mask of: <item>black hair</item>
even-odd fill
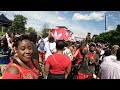
[[[89,31],[88,34],[91,34]]]
[[[96,45],[92,43],[92,44],[89,45],[89,47],[94,46],[92,47],[96,47]]]
[[[104,55],[107,56],[111,55],[111,50],[110,49],[106,49]]]
[[[37,34],[35,32],[31,32],[29,35],[29,37],[30,41],[34,42],[35,44],[37,40]]]
[[[52,36],[49,37],[49,42],[53,43],[54,41],[54,37]]]
[[[21,41],[27,39],[25,40],[30,40],[28,35],[26,34],[25,34],[21,35],[21,36],[16,38],[14,41],[13,47],[18,47],[19,43],[19,41]]]
[[[0,41],[0,49],[4,49],[2,50],[6,51],[8,50],[8,43],[6,38],[2,39]],[[2,47],[1,45],[1,41],[3,41],[4,45]]]
[[[120,48],[118,48],[116,56],[118,61],[119,59],[120,61]]]
[[[13,35],[16,35],[15,31],[14,33],[13,31]]]
[[[65,46],[65,41],[63,40],[57,40],[56,43],[56,49],[61,50],[63,50]]]
[[[65,47],[67,47],[72,46],[72,42],[68,41],[65,41]]]

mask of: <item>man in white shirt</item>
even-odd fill
[[[112,47],[111,54],[113,55],[108,56],[103,58],[103,63],[102,64],[108,61],[108,62],[112,60],[113,61],[117,59],[116,54],[117,51],[119,47],[118,45],[113,45]]]
[[[117,53],[116,56],[115,55],[111,55],[104,58],[104,60],[103,63],[101,64],[101,71],[100,71],[101,72],[101,79],[120,79],[120,48],[117,50],[117,47],[116,50],[117,50]],[[112,51],[114,48],[112,48]],[[115,54],[115,53],[114,54]],[[117,56],[117,57],[116,57]]]

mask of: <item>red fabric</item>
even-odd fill
[[[83,58],[83,56],[78,48],[78,55],[77,53],[76,58]]]
[[[83,56],[80,51],[79,49],[77,50],[78,52],[76,56],[76,58],[80,58],[74,63],[76,64],[80,64],[83,58]]]
[[[52,29],[52,34],[56,41],[57,40],[64,40],[68,41],[68,40],[72,35],[68,32],[67,31],[65,28],[55,28],[57,29]]]
[[[43,59],[45,58],[45,52],[41,52],[39,53],[39,62],[43,62]],[[42,57],[40,58],[40,57]],[[42,58],[42,59],[41,59]]]
[[[67,67],[70,66],[71,67],[71,63],[72,63],[69,57],[63,54],[54,54],[54,56],[57,62],[58,62],[58,64],[56,64],[56,62],[53,60],[53,56],[52,55],[48,57],[46,61],[45,64],[49,64],[50,65],[50,73],[52,73],[52,74],[64,74]],[[62,70],[61,70],[62,67]],[[59,66],[58,65],[59,64]],[[61,66],[59,67],[59,66]],[[61,67],[61,68],[60,68]]]
[[[96,54],[97,53],[94,53],[88,52],[88,57],[89,55],[90,60],[93,60]]]
[[[77,74],[76,79],[92,79],[92,75],[86,75],[82,73],[78,72],[78,76]]]
[[[19,69],[20,73],[18,75],[14,75],[10,73],[5,70],[3,74],[2,79],[29,79],[31,75],[33,78],[34,79],[38,79],[38,75],[37,75],[33,72],[32,71],[22,67],[16,64],[15,65],[12,61],[7,65],[6,69],[7,68],[14,64],[14,66],[15,66]],[[38,74],[38,72],[34,66],[33,65],[31,61],[29,63],[31,68]]]
[[[78,60],[74,63],[76,64],[80,64],[82,61],[83,60]]]

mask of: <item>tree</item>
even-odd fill
[[[48,36],[48,35],[51,30],[49,27],[49,24],[47,23],[46,22],[43,26],[42,32],[42,36],[43,38]]]
[[[118,24],[116,30],[120,32],[120,24]]]
[[[25,33],[25,26],[27,22],[27,18],[21,15],[15,15],[14,18],[14,22],[13,20],[12,25],[10,29],[11,32],[18,32]]]
[[[95,41],[98,42],[104,41],[105,43],[109,43],[111,45],[117,44],[120,45],[120,25],[118,23],[116,30],[111,30],[108,32],[103,33],[99,34],[96,38],[95,36]]]
[[[33,27],[29,27],[27,31],[28,32],[35,32],[35,29]]]

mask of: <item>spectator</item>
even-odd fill
[[[33,65],[31,61],[31,56],[33,51],[32,49],[32,45],[27,35],[23,35],[15,39],[14,45],[17,55],[13,57],[13,61],[12,59],[11,62],[7,65],[6,69],[3,74],[2,78],[5,79],[38,79],[38,72],[37,70]]]
[[[2,75],[5,68],[10,61],[11,51],[9,47],[8,46],[7,39],[3,38],[4,39],[0,40],[0,63],[1,71]]]
[[[71,61],[73,60],[73,56],[72,51],[73,50],[72,43],[70,41],[66,41],[66,43],[65,50],[63,52],[64,54],[70,57]]]
[[[33,64],[36,68],[37,69],[38,69],[41,76],[42,76],[42,70],[39,63],[39,58],[41,58],[42,59],[39,54],[39,53],[38,49],[36,45],[37,39],[37,34],[33,32],[32,31],[29,35],[29,38],[32,44],[33,53],[32,54],[32,60]]]
[[[46,72],[48,76],[47,79],[67,79],[68,76],[71,70],[71,61],[69,57],[63,54],[64,46],[65,46],[65,42],[63,40],[59,40],[56,42],[56,46],[57,52],[52,55],[50,55],[47,59],[45,63],[45,72]]]
[[[101,79],[120,79],[120,48],[119,48],[116,53],[116,55],[117,59],[115,60],[114,58],[114,61],[110,61],[109,63],[104,63],[104,67],[101,68]]]
[[[56,52],[56,43],[54,41],[54,37],[50,36],[48,39],[48,40],[45,44],[45,52],[46,50],[45,57],[45,61],[48,57],[49,56]]]

